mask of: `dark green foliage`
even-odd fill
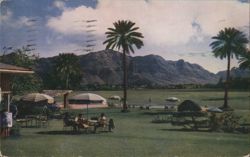
[[[38,63],[36,67],[36,72],[41,78],[43,82],[43,88],[46,89],[57,89],[57,88],[59,85],[60,81],[58,81],[58,80],[55,74],[56,74],[55,67],[55,58],[51,58],[51,61],[47,61],[49,60],[42,58],[38,60]]]
[[[76,88],[80,86],[81,76],[82,78],[81,72],[79,60],[77,56],[75,54],[71,53],[65,54],[67,53],[62,53],[56,58],[54,68],[54,72],[55,77],[59,84],[58,83],[59,88],[64,89],[69,89]],[[52,73],[51,75],[53,75]]]
[[[232,78],[230,81],[230,88],[235,89],[241,89],[250,90],[250,78],[242,78],[238,77],[236,78]]]
[[[220,131],[222,126],[223,122],[221,118],[217,116],[216,115],[215,113],[211,113],[210,118],[210,122],[209,120],[210,125],[209,123],[211,131]]]
[[[200,105],[199,105],[196,103],[190,100],[186,100],[182,102],[178,107],[178,111],[189,111],[194,112],[201,111],[201,109]]]
[[[239,61],[241,70],[242,69],[250,69],[250,50],[247,51],[242,53],[241,52],[240,60]]]
[[[25,91],[38,91],[40,90],[42,86],[42,82],[39,76],[35,74],[27,75],[22,75],[21,74],[13,76],[12,81],[12,88],[13,94],[19,94]],[[35,66],[37,62],[38,57],[32,54],[25,52],[26,48],[21,48],[23,49],[18,49],[16,50],[12,53],[7,56],[4,57],[4,61],[3,58],[1,61],[4,63],[19,66],[30,69],[34,69]]]
[[[246,47],[248,42],[249,42],[245,34],[242,32],[234,28],[225,28],[225,29],[220,31],[217,36],[211,37],[216,41],[213,41],[210,45],[213,50],[214,55],[215,57],[219,57],[221,59],[228,58],[232,58],[235,56],[237,59],[242,53],[247,51]]]
[[[236,115],[234,112],[227,112],[223,114],[221,118],[223,122],[223,124],[222,129],[226,132],[232,132],[236,130],[240,125],[239,120],[240,122],[241,116]]]
[[[15,76],[13,77],[12,82],[12,88],[13,94],[19,94],[24,92],[24,91],[28,92],[26,91],[40,91],[42,88],[42,82],[38,75],[34,74],[33,75]]]
[[[240,126],[240,122],[241,116],[236,115],[234,112],[226,112],[220,115],[216,115],[215,113],[211,114],[210,119],[210,126],[212,131],[217,131],[232,132],[236,131]]]
[[[107,44],[106,47],[106,49],[112,49],[116,48],[119,49],[121,48],[127,55],[130,52],[134,53],[134,51],[133,46],[134,46],[139,49],[143,46],[143,42],[141,40],[143,37],[142,33],[138,32],[135,31],[139,29],[139,27],[134,27],[135,25],[135,23],[130,21],[122,20],[121,21],[119,20],[113,24],[115,28],[108,28],[109,31],[105,33],[107,38],[107,40],[102,44]]]

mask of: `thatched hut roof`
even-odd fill
[[[194,102],[190,100],[186,100],[182,102],[178,107],[178,111],[190,111],[194,112],[201,111],[202,110],[201,106]]]

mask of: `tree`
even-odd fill
[[[127,58],[126,58],[130,53],[130,52],[134,53],[134,51],[133,46],[134,46],[138,49],[140,49],[143,45],[143,41],[141,40],[143,37],[142,33],[138,32],[135,32],[140,28],[138,27],[134,27],[135,23],[130,21],[124,20],[120,20],[114,23],[113,22],[114,28],[108,28],[109,31],[105,32],[107,40],[103,42],[103,44],[107,44],[105,49],[112,49],[117,48],[118,50],[122,49],[123,57],[123,73],[124,71],[123,78],[123,111],[127,111],[127,63]]]
[[[16,75],[12,77],[12,87],[13,94],[19,94],[25,91],[37,91],[41,90],[42,85],[42,81],[40,77],[35,73],[36,74],[28,75]],[[27,53],[26,51],[27,49],[26,47],[22,47],[24,48],[14,50],[13,52],[4,56],[4,60],[3,61],[3,56],[1,57],[0,58],[3,63],[19,66],[26,68],[33,69],[35,69],[35,66],[37,62],[38,58],[37,56],[31,53]]]
[[[64,85],[60,88],[68,89],[71,88],[80,84],[81,78],[81,72],[79,60],[77,56],[75,54],[71,53],[60,53],[57,59],[56,60],[55,67],[56,73],[58,80]]]
[[[238,58],[240,54],[246,51],[246,46],[248,42],[248,40],[245,34],[242,32],[234,28],[224,28],[226,29],[220,31],[217,35],[211,38],[215,40],[210,45],[214,54],[215,57],[219,57],[221,59],[227,58],[227,72],[225,86],[224,103],[222,107],[223,108],[228,108],[228,92],[230,73],[230,59],[234,57]]]
[[[240,59],[239,63],[240,63],[239,67],[242,69],[250,69],[250,50],[246,51],[248,52],[242,53],[241,57],[240,55]]]

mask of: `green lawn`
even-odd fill
[[[12,157],[23,157],[21,156],[34,157],[38,156],[45,157],[53,156],[56,157],[107,157],[183,157],[240,157],[246,154],[250,153],[249,144],[250,146],[250,138],[249,134],[238,134],[207,132],[181,131],[179,127],[174,127],[169,124],[155,124],[150,122],[155,116],[144,112],[156,112],[136,109],[131,109],[130,113],[121,113],[119,109],[90,109],[91,116],[99,115],[101,112],[105,112],[108,117],[114,118],[116,126],[114,133],[105,133],[89,134],[83,133],[74,135],[63,131],[62,120],[51,120],[48,128],[21,128],[21,136],[1,139],[1,149],[3,154]],[[218,100],[223,96],[223,92],[207,91],[187,91],[165,90],[149,90],[139,91],[131,90],[129,93],[129,102],[142,104],[147,103],[149,96],[156,103],[164,103],[165,98],[171,96],[179,97],[181,100],[190,99],[202,104],[218,106],[222,105],[222,100]],[[249,93],[245,92],[231,92],[229,104],[236,109],[237,113],[245,117],[249,117],[250,100]],[[94,92],[100,94],[106,97],[115,94],[121,95],[121,92],[109,91]]]

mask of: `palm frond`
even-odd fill
[[[107,40],[102,43],[105,44],[106,44],[106,49],[112,49],[117,48],[119,51],[121,47],[122,48],[124,52],[129,53],[130,52],[134,53],[134,49],[133,46],[134,46],[138,49],[140,49],[143,45],[143,41],[140,39],[144,38],[141,32],[135,32],[140,28],[138,27],[134,27],[135,25],[135,23],[131,21],[123,20],[119,20],[115,22],[113,24],[114,27],[112,28],[108,28],[109,31],[105,32]]]
[[[213,51],[212,51],[216,57],[220,57],[222,59],[228,57],[226,56],[234,57],[234,55],[237,59],[238,57],[241,52],[246,50],[246,44],[248,43],[248,39],[246,38],[245,34],[234,28],[225,28],[225,29],[220,31],[217,35],[211,38],[214,40],[211,44],[210,42],[210,47],[211,47]]]

